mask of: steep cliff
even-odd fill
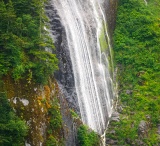
[[[0,92],[5,92],[8,100],[15,113],[21,120],[25,121],[29,129],[24,142],[26,146],[38,146],[45,145],[49,146],[62,145],[70,146],[88,144],[88,140],[90,140],[89,145],[95,145],[91,141],[90,137],[99,138],[91,129],[79,125],[82,125],[76,89],[75,88],[75,79],[73,73],[73,67],[71,61],[69,49],[68,50],[66,31],[54,6],[54,3],[36,0],[32,2],[26,0],[22,1],[11,0],[13,1],[4,1],[0,2],[1,13],[0,17],[3,21],[0,23],[2,32],[0,44],[1,62],[0,68],[1,70],[0,76],[2,81]],[[110,36],[112,35],[115,23],[116,0],[115,0],[105,2],[105,13],[107,20]],[[58,61],[54,53],[56,53],[59,60],[59,69],[56,73],[57,68]],[[96,33],[94,29],[90,29],[91,33]],[[50,29],[50,33],[53,38],[51,39],[48,30]],[[87,133],[87,141],[86,141],[85,133]],[[48,21],[46,17],[46,13],[49,18]],[[94,142],[99,144],[99,140]],[[77,136],[78,130],[80,135]],[[54,41],[55,49],[52,41]],[[81,140],[77,140],[78,136]],[[54,77],[52,77],[54,72],[55,72]],[[48,26],[48,22],[49,22],[50,28]],[[45,13],[44,10],[44,5],[45,7]]]

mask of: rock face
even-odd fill
[[[108,0],[106,6],[106,14],[108,25],[110,36],[112,41],[112,37],[115,26],[116,22],[115,24],[116,20],[116,16],[117,6],[118,5],[117,0]]]
[[[42,86],[36,84],[32,82],[28,83],[25,79],[18,82],[14,82],[14,80],[10,77],[8,76],[3,79],[4,83],[3,90],[7,91],[7,96],[13,108],[16,113],[21,119],[25,120],[28,126],[29,126],[29,130],[28,135],[25,140],[25,145],[28,146],[44,146],[48,137],[47,131],[50,123],[49,122],[50,117],[48,113],[48,112],[51,107],[51,101],[56,98],[59,100],[60,109],[62,117],[62,128],[57,130],[54,136],[58,138],[59,140],[62,139],[64,140],[66,146],[75,146],[76,144],[76,138],[77,130],[80,124],[82,124],[80,120],[77,120],[77,121],[72,118],[68,103],[64,97],[60,92],[57,83],[54,79],[50,79],[48,85]]]
[[[144,137],[148,135],[148,131],[149,127],[147,122],[143,120],[141,121],[140,122],[140,123],[138,127],[138,133],[139,137],[143,138]]]
[[[59,72],[58,70],[55,74],[55,78],[56,78],[59,85],[60,90],[61,88],[61,93],[64,95],[68,102],[70,108],[73,108],[80,116],[80,112],[78,103],[77,96],[75,88],[75,84],[72,67],[70,55],[67,44],[66,34],[64,29],[60,21],[60,19],[54,7],[53,3],[50,2],[52,1],[49,1],[46,7],[46,13],[49,18],[49,23],[51,27],[51,28],[50,32],[54,42],[56,49],[56,53],[59,60]]]
[[[56,48],[55,53],[56,53],[59,60],[59,69],[54,75],[58,83],[58,85],[60,89],[60,98],[61,110],[63,122],[63,128],[65,145],[68,146],[75,146],[76,144],[76,140],[77,128],[80,123],[81,125],[81,122],[74,121],[71,116],[69,108],[73,109],[74,111],[80,115],[79,105],[78,104],[77,95],[75,89],[75,85],[72,67],[70,55],[67,44],[66,35],[65,31],[62,25],[61,24],[60,19],[55,9],[53,4],[49,1],[47,5],[46,6],[46,13],[49,18],[49,24],[51,28],[50,32],[54,42]]]
[[[61,101],[60,99],[61,103],[61,106],[64,108],[61,108],[62,118],[63,119],[64,131],[65,145],[67,146],[71,145],[71,146],[73,145],[74,146],[76,142],[76,141],[75,137],[76,133],[74,130],[73,124],[73,120],[69,110],[68,104],[64,97],[63,96],[61,96]]]
[[[111,119],[111,123],[112,121],[115,122],[119,122],[120,120],[119,113],[117,112],[113,112]]]
[[[74,119],[71,114],[68,104],[68,103],[65,98],[65,96],[64,98],[61,94],[60,99],[61,111],[63,123],[63,130],[64,136],[65,146],[76,146],[77,144],[77,131],[78,127],[83,123],[79,120],[81,119]]]
[[[55,82],[51,83],[50,85],[42,86],[38,85],[34,83],[33,82],[29,83],[24,79],[17,82],[16,82],[10,77],[8,76],[3,79],[4,81],[4,91],[7,91],[7,96],[14,110],[18,116],[22,119],[24,119],[29,127],[29,130],[28,135],[24,144],[29,146],[36,145],[41,145],[46,141],[47,133],[47,126],[49,123],[48,118],[48,110],[50,107],[50,101],[53,97],[55,92]]]

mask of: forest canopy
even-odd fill
[[[0,39],[0,77],[9,74],[16,80],[28,77],[28,80],[33,80],[38,83],[46,83],[48,78],[54,71],[58,69],[58,64],[57,66],[58,61],[55,54],[53,54],[54,46],[47,30],[48,26],[47,25],[48,20],[45,14],[44,10],[44,6],[45,0],[35,0],[31,1],[27,0],[2,0],[0,3]],[[51,51],[45,51],[49,49]]]

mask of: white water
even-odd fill
[[[109,45],[108,52],[101,52],[99,40],[100,33],[102,29],[103,23],[106,23],[105,16],[103,9],[104,0],[51,0],[57,10],[59,15],[61,19],[62,24],[64,27],[66,32],[67,38],[73,69],[74,74],[75,84],[82,120],[86,124],[92,129],[101,134],[105,131],[108,121],[109,117],[111,116],[112,110],[112,102],[113,98],[112,81],[109,68],[108,54],[111,54],[111,48],[110,43],[109,36],[107,32],[107,27],[105,24],[106,35]]]

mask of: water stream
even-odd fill
[[[112,66],[112,61],[111,48],[109,36],[107,32],[107,22],[105,17],[104,8],[106,1],[102,0],[52,0],[52,3],[57,11],[61,22],[65,30],[67,40],[67,44],[71,60],[74,77],[75,87],[79,105],[82,121],[92,129],[100,134],[103,134],[105,130],[110,116],[111,116],[112,110],[113,95],[112,74],[113,72],[110,66]],[[99,39],[103,28],[105,31],[105,35],[108,46],[103,53],[101,48]]]

